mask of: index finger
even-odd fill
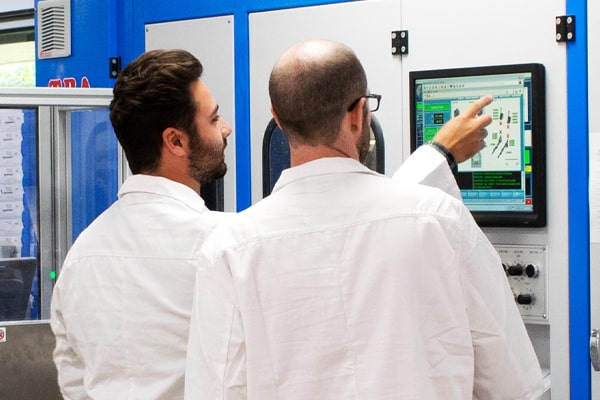
[[[465,113],[468,117],[473,117],[477,116],[482,109],[486,106],[492,103],[494,97],[490,96],[484,96],[479,99],[473,103],[471,105],[467,110]]]

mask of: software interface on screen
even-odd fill
[[[494,96],[494,101],[481,112],[492,116],[492,123],[487,127],[488,135],[485,139],[485,147],[472,158],[458,165],[457,179],[464,202],[471,211],[532,213],[534,205],[534,196],[532,176],[533,171],[532,118],[532,72],[519,72],[514,73],[445,77],[415,78],[413,82],[413,110],[414,148],[432,139],[438,131],[447,121],[465,111],[472,103],[483,95],[488,94]]]

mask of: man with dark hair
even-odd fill
[[[283,171],[270,196],[221,224],[203,245],[204,267],[198,270],[190,331],[186,375],[186,399],[332,399],[453,399],[536,399],[543,393],[541,370],[511,292],[498,255],[461,201],[437,189],[386,177],[361,165],[372,110],[377,109],[378,96],[370,94],[363,68],[352,50],[336,42],[313,40],[293,46],[275,63],[269,83],[273,117],[289,138],[292,168]],[[452,122],[476,133],[489,123],[489,117],[477,117],[478,111],[492,100],[485,97],[473,105],[462,119]]]
[[[202,80],[202,65],[192,54],[181,50],[158,50],[145,53],[124,68],[117,78],[110,107],[110,119],[133,173],[120,188],[118,200],[95,220],[78,238],[68,253],[54,289],[51,306],[51,325],[56,337],[54,356],[60,389],[66,399],[182,399],[184,387],[185,355],[195,276],[200,245],[226,214],[208,211],[199,193],[201,186],[223,176],[227,169],[224,159],[224,148],[232,127],[219,115],[217,103]]]

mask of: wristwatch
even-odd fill
[[[458,171],[457,166],[456,160],[452,153],[443,145],[438,142],[434,141],[430,141],[425,144],[427,144],[433,147],[437,150],[443,155],[444,155],[453,174],[457,174]]]

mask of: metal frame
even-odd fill
[[[569,42],[567,47],[568,125],[568,180],[569,202],[568,212],[569,220],[569,277],[570,373],[570,395],[572,399],[592,399],[589,345],[591,327],[590,316],[591,307],[590,280],[590,225],[589,202],[589,144],[588,79],[587,0],[566,0],[566,14],[577,16],[577,41]]]
[[[50,318],[50,302],[54,281],[49,277],[52,272],[58,272],[71,245],[71,181],[69,172],[71,164],[70,143],[70,122],[67,116],[70,110],[92,107],[107,107],[112,99],[112,89],[49,88],[28,88],[12,89],[0,88],[0,108],[17,108],[21,107],[38,108],[38,202],[40,285],[41,320]],[[124,181],[126,166],[119,168],[119,182]],[[118,158],[124,160],[121,149]]]

